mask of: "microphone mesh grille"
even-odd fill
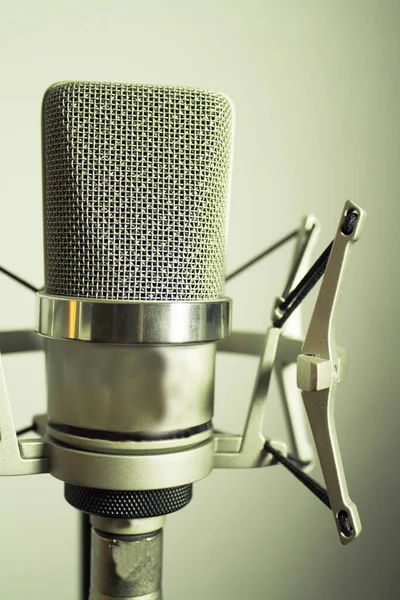
[[[43,105],[44,172],[45,291],[53,295],[124,300],[203,300],[219,297],[223,284],[226,241],[226,219],[232,144],[233,110],[229,99],[217,92],[198,89],[163,86],[76,82],[66,82],[49,87],[45,95]]]

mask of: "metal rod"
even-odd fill
[[[90,591],[89,600],[162,600],[162,544],[163,532],[162,528],[158,528],[154,531],[131,534],[135,530],[136,524],[134,520],[126,522],[128,534],[122,533],[118,521],[123,525],[123,520],[110,520],[96,518],[92,523],[92,561]],[[148,521],[151,529],[154,521],[149,519],[138,519],[139,525],[143,522]],[[106,527],[115,531],[103,531]],[[99,525],[103,529],[96,529]]]
[[[224,282],[227,282],[235,277],[247,269],[252,266],[260,260],[286,243],[298,235],[299,230],[295,230],[268,248],[245,263],[234,271],[227,275]]]
[[[79,524],[80,528],[81,566],[80,564],[81,570],[80,576],[81,580],[81,600],[88,600],[90,587],[90,572],[91,550],[91,531],[90,516],[85,513],[80,513],[80,520]]]
[[[10,271],[4,267],[0,266],[0,272],[4,273],[7,276],[29,289],[35,293],[39,291],[39,288],[36,287],[32,284],[23,279]]]

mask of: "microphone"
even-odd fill
[[[43,100],[43,153],[45,286],[40,296],[39,333],[46,338],[46,361],[48,400],[47,440],[50,456],[50,473],[65,482],[65,497],[72,506],[92,516],[93,533],[91,598],[161,598],[161,533],[165,515],[185,507],[192,497],[192,483],[208,475],[213,468],[213,403],[216,342],[230,334],[231,302],[222,296],[227,232],[227,216],[233,144],[233,105],[225,95],[209,90],[167,86],[78,82],[62,82],[49,87]]]
[[[65,483],[65,500],[90,517],[92,527],[90,600],[162,600],[162,533],[166,515],[185,507],[191,500],[193,483],[207,476],[213,468],[259,468],[281,463],[331,509],[342,545],[354,541],[362,530],[357,508],[349,495],[334,422],[335,390],[346,374],[346,353],[336,343],[335,325],[339,298],[352,247],[360,236],[367,213],[352,200],[345,203],[334,239],[308,271],[305,264],[319,224],[309,215],[297,230],[246,264],[250,265],[293,237],[298,237],[284,293],[274,303],[271,326],[265,332],[231,332],[231,301],[223,296],[224,270],[233,137],[233,108],[229,99],[219,92],[183,87],[63,81],[50,87],[43,98],[43,152],[45,286],[39,297],[39,332],[43,344],[32,337],[32,331],[0,332],[0,349],[7,352],[46,349],[47,414],[35,416],[33,425],[16,433],[0,359],[0,475],[51,474]],[[213,405],[216,350],[258,356],[258,368],[242,434],[213,430]],[[274,369],[286,414],[294,455],[284,443],[264,437],[263,428],[267,398]],[[321,286],[305,340],[284,329],[285,322],[323,275]],[[297,377],[326,483],[327,490],[305,473],[314,463],[299,395],[290,376],[297,361]],[[35,430],[40,438],[19,439],[20,433]],[[34,287],[3,269],[7,273],[36,292]]]

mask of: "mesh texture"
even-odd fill
[[[233,110],[230,101],[218,91],[162,86],[77,82],[55,84],[46,91],[43,104],[45,268],[45,291],[52,295],[120,300],[203,300],[218,298],[223,284],[226,241],[226,219],[232,144]]]

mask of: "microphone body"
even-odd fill
[[[65,482],[65,498],[76,508],[103,520],[100,533],[93,532],[97,556],[102,554],[110,534],[135,543],[135,555],[141,565],[143,531],[154,538],[150,546],[159,552],[162,537],[153,533],[153,520],[183,507],[191,500],[193,482],[206,476],[213,467],[213,406],[216,342],[230,332],[230,301],[221,296],[224,281],[228,199],[232,156],[233,110],[230,100],[218,92],[165,86],[67,82],[53,85],[45,94],[43,108],[45,286],[40,298],[39,332],[47,338],[46,351],[48,399],[47,441],[50,449],[52,474]],[[161,597],[158,589],[144,590],[105,591],[93,568],[91,598],[116,597]],[[127,534],[114,524],[121,521],[141,524],[141,533]]]
[[[60,431],[71,432],[75,428],[84,432],[96,431],[105,438],[116,439],[119,433],[125,441],[142,441],[172,437],[179,437],[180,432],[205,428],[211,422],[213,414],[213,395],[215,352],[215,343],[163,346],[118,345],[81,342],[66,342],[62,340],[49,340],[47,352],[47,380],[50,403],[48,416],[51,423],[61,425]]]

